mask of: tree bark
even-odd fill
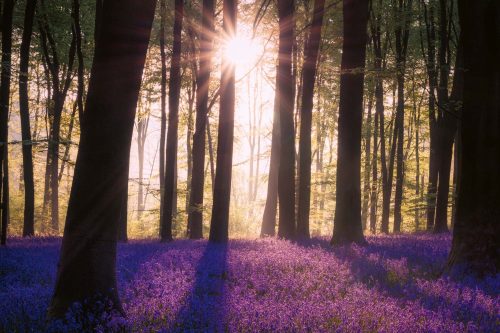
[[[365,157],[363,173],[363,189],[361,218],[362,220],[362,229],[365,230],[367,226],[370,195],[371,189],[370,185],[371,157],[371,144],[372,120],[373,94],[370,86],[369,90],[368,105],[368,112],[366,120],[365,131],[364,135],[365,147]]]
[[[166,30],[165,32],[166,24],[166,0],[160,0],[160,31],[159,38],[161,62],[161,81],[160,104],[161,111],[160,128],[159,158],[159,171],[160,193],[160,221],[163,221],[164,200],[165,167],[165,147],[167,122],[166,107],[167,77],[166,51],[165,38]]]
[[[163,212],[160,231],[162,242],[167,242],[172,240],[172,222],[174,218],[174,198],[176,190],[176,182],[175,180],[177,151],[178,147],[178,118],[180,98],[181,78],[180,70],[182,27],[184,12],[184,0],[175,0],[175,13],[173,35],[174,40],[173,44],[172,61],[170,70],[169,89],[169,109],[165,169],[165,179],[164,184],[165,188]]]
[[[446,273],[455,276],[461,277],[465,274],[472,274],[480,277],[491,274],[494,276],[499,273],[500,259],[498,248],[500,241],[500,174],[497,169],[500,162],[500,96],[500,70],[498,66],[500,37],[500,2],[491,0],[473,2],[467,1],[459,1],[459,13],[463,45],[464,73],[464,90],[461,128],[462,140],[462,148],[461,171],[459,183],[459,196],[457,204],[456,219],[453,231],[453,240]]]
[[[341,67],[338,137],[338,144],[336,196],[336,205],[333,235],[331,244],[341,244],[354,242],[361,243],[365,242],[362,229],[361,216],[361,183],[360,179],[361,165],[361,135],[363,104],[364,73],[366,53],[368,10],[368,0],[343,0],[344,36]]]
[[[36,0],[28,0],[26,4],[24,20],[24,26],[20,51],[19,82],[19,101],[21,125],[22,137],[23,169],[24,191],[24,212],[23,237],[29,236],[33,236],[35,232],[34,227],[34,182],[33,167],[32,144],[30,122],[29,99],[28,91],[30,46],[31,42],[36,5]]]
[[[222,64],[221,77],[219,122],[218,133],[217,156],[215,181],[214,185],[212,214],[209,241],[219,243],[228,241],[230,197],[231,191],[232,165],[233,149],[234,127],[235,95],[235,66],[223,55]],[[236,37],[237,5],[237,1],[233,0],[224,0],[223,5],[223,28],[224,34],[228,39]]]
[[[119,221],[122,210],[122,196],[128,185],[128,164],[135,113],[154,13],[156,1],[110,0],[104,3],[99,46],[96,50],[92,67],[85,113],[85,126],[82,131],[63,239],[55,289],[49,310],[49,318],[62,318],[69,306],[75,302],[89,300],[91,308],[95,301],[104,299],[111,302],[113,308],[123,313],[118,296],[116,281],[116,243]]]
[[[301,120],[300,125],[299,160],[299,181],[297,231],[297,236],[306,239],[310,237],[309,223],[310,207],[311,185],[311,144],[312,114],[315,82],[316,80],[317,66],[323,21],[324,9],[324,0],[315,0],[314,5],[313,19],[304,51],[304,59],[302,73],[302,98],[300,110],[300,114]]]
[[[214,26],[215,4],[214,0],[204,0],[203,5],[202,28],[200,46],[200,56],[199,69],[197,73],[196,112],[196,120],[192,151],[193,157],[190,200],[189,207],[188,224],[190,227],[189,233],[189,238],[194,239],[198,239],[203,237],[203,205],[204,183],[205,149],[207,123],[208,101],[212,54],[212,45]]]
[[[12,44],[12,27],[14,4],[14,0],[5,0],[3,4],[2,13],[2,56],[0,84],[0,175],[1,211],[1,226],[0,245],[6,245],[7,229],[9,221],[9,184],[8,161],[8,125],[10,101],[11,74]]]
[[[295,140],[294,117],[294,81],[292,73],[292,54],[294,35],[294,29],[295,21],[294,16],[295,6],[293,0],[278,0],[279,34],[279,49],[277,78],[278,88],[280,95],[279,107],[280,121],[280,157],[278,181],[279,215],[278,236],[286,239],[290,239],[294,238],[296,233],[295,216]]]
[[[68,59],[66,71],[61,74],[61,64],[55,39],[50,27],[49,20],[46,13],[45,1],[40,1],[42,13],[39,23],[42,53],[46,64],[48,77],[52,82],[52,89],[51,104],[49,107],[50,129],[48,135],[48,144],[44,198],[44,211],[46,211],[49,199],[51,208],[51,228],[54,233],[59,234],[59,178],[58,180],[59,166],[60,134],[61,120],[65,100],[71,83],[76,50],[76,35],[73,34],[68,54]]]
[[[397,3],[393,0],[393,5],[395,8],[395,17],[401,22],[395,27],[396,50],[397,82],[397,108],[395,130],[397,130],[397,136],[394,138],[397,140],[396,167],[397,165],[396,176],[394,214],[394,225],[393,230],[396,234],[401,231],[401,225],[403,221],[402,216],[401,209],[403,198],[404,168],[405,161],[404,154],[404,131],[405,109],[405,96],[404,92],[405,84],[406,59],[411,22],[409,18],[409,12],[412,8],[412,0],[401,0]]]
[[[378,191],[378,140],[379,122],[379,118],[376,113],[374,117],[373,140],[372,167],[372,178],[370,198],[370,221],[369,225],[371,233],[374,234],[376,233],[377,215]]]
[[[276,82],[274,102],[273,119],[271,146],[267,194],[266,199],[261,230],[261,237],[270,236],[275,236],[276,219],[278,203],[278,185],[279,169],[280,147],[280,117],[279,110],[280,97],[278,81],[278,76],[276,76]]]

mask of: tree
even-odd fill
[[[298,237],[309,238],[309,221],[311,186],[311,140],[312,116],[314,89],[316,78],[317,65],[323,20],[324,10],[324,0],[315,0],[313,18],[309,34],[304,53],[304,60],[302,74],[302,99],[300,113],[301,120],[300,127],[300,133],[299,152],[300,156],[299,169],[299,180],[297,234]]]
[[[154,13],[156,1],[116,0],[106,0],[102,9],[102,21],[98,46],[95,51],[84,116],[85,125],[82,130],[72,189],[70,197],[54,293],[49,310],[49,317],[62,317],[72,303],[86,300],[94,301],[94,297],[104,298],[109,300],[117,311],[122,312],[116,285],[116,243],[122,203],[119,199],[128,187],[128,164],[135,113]]]
[[[45,0],[41,0],[39,8],[40,12],[39,19],[39,25],[42,53],[48,72],[47,79],[51,79],[52,95],[48,110],[48,116],[50,125],[50,129],[48,135],[48,144],[45,179],[44,194],[44,214],[50,200],[51,208],[51,227],[53,232],[59,233],[59,159],[60,143],[61,121],[65,101],[72,81],[77,39],[74,33],[72,37],[68,52],[67,64],[63,64],[60,55],[61,51],[51,27],[51,21],[49,17],[50,11],[45,2]]]
[[[160,106],[161,110],[160,127],[159,159],[159,170],[160,192],[160,221],[163,221],[164,197],[165,167],[165,152],[166,130],[167,119],[166,110],[167,73],[166,52],[165,40],[166,16],[166,0],[160,0],[160,28],[159,39],[161,63],[161,79]]]
[[[235,91],[235,67],[226,56],[223,56],[222,62],[220,94],[220,103],[218,135],[216,170],[215,180],[213,194],[213,202],[211,224],[209,239],[212,242],[227,242],[228,238],[229,217],[231,182],[234,129]],[[225,38],[230,41],[236,34],[237,0],[224,0],[223,5],[223,29]]]
[[[280,156],[278,182],[279,214],[278,236],[287,239],[294,238],[296,233],[295,216],[295,142],[294,119],[294,79],[292,73],[292,54],[294,35],[294,24],[295,26],[294,13],[295,9],[293,0],[278,0],[279,34],[279,42],[277,80],[279,96],[280,132]]]
[[[404,96],[405,80],[406,62],[411,23],[410,16],[410,11],[412,7],[412,0],[393,0],[393,4],[394,15],[397,20],[395,30],[396,75],[397,87],[397,105],[395,129],[397,143],[396,164],[397,168],[396,173],[395,201],[394,206],[394,227],[393,231],[397,233],[401,231],[402,218],[401,209],[403,197],[404,167],[405,162],[404,155],[404,129],[405,107],[405,94]]]
[[[190,239],[198,239],[203,237],[203,203],[204,183],[205,149],[207,121],[208,100],[212,53],[212,43],[214,31],[214,18],[215,4],[214,0],[203,0],[202,29],[200,35],[200,54],[199,69],[197,73],[196,108],[196,118],[195,131],[193,136],[192,157],[193,155],[192,166],[191,189],[190,193],[188,218],[189,234]]]
[[[9,116],[11,76],[12,42],[12,25],[14,5],[14,0],[5,0],[2,9],[2,57],[0,85],[0,174],[1,214],[1,226],[0,245],[6,245],[7,229],[9,218],[9,190],[8,157],[8,120]]]
[[[22,138],[23,144],[22,148],[23,158],[23,175],[25,195],[24,208],[24,213],[23,236],[34,236],[34,187],[33,164],[30,120],[28,86],[28,79],[30,48],[36,4],[36,0],[28,0],[26,4],[24,20],[24,26],[20,51],[19,80],[19,102],[21,122]]]
[[[261,230],[261,237],[270,236],[275,236],[276,219],[278,203],[278,183],[279,169],[280,147],[280,117],[279,110],[280,96],[278,82],[278,76],[276,76],[276,82],[274,102],[273,119],[271,145],[271,151],[269,169],[267,194],[266,199]]]
[[[361,165],[361,130],[362,124],[364,74],[366,51],[368,13],[368,0],[343,0],[343,20],[344,34],[341,68],[339,112],[338,135],[338,144],[336,198],[336,207],[334,219],[334,229],[331,244],[339,244],[355,242],[361,243],[365,242],[362,229],[361,216],[361,183],[360,179]]]
[[[184,13],[184,0],[175,0],[175,13],[173,34],[174,39],[172,57],[172,64],[170,70],[169,93],[169,111],[165,168],[164,195],[164,201],[161,225],[161,239],[163,242],[172,240],[172,230],[173,210],[175,190],[175,175],[178,141],[178,118],[180,97],[181,81],[181,76],[180,72],[182,25]]]
[[[464,81],[462,117],[461,116],[462,154],[455,225],[454,225],[452,246],[446,271],[452,275],[472,274],[479,276],[491,274],[495,275],[499,273],[500,261],[498,248],[500,231],[500,174],[497,169],[500,162],[500,102],[498,98],[500,94],[500,70],[498,66],[500,35],[500,2],[491,0],[471,2],[461,0],[459,4],[459,14],[463,46]]]
[[[390,203],[392,191],[394,159],[395,157],[395,146],[393,143],[388,162],[387,160],[386,147],[385,122],[384,89],[383,71],[386,69],[387,41],[387,33],[382,31],[382,21],[383,1],[378,0],[375,8],[374,1],[370,2],[370,11],[371,15],[370,24],[370,29],[372,37],[374,57],[374,69],[377,73],[375,79],[375,120],[379,122],[380,144],[380,155],[382,182],[382,209],[381,230],[384,234],[389,232]],[[371,231],[376,232],[376,225]],[[382,37],[386,37],[383,42]]]

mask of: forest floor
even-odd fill
[[[109,331],[109,327],[121,327],[124,331],[145,332],[213,332],[218,331],[247,332],[500,332],[500,276],[478,282],[472,279],[459,282],[439,277],[448,253],[451,239],[449,235],[422,235],[383,236],[369,237],[367,246],[330,247],[327,239],[317,239],[301,244],[273,239],[255,240],[231,240],[228,245],[211,245],[204,241],[179,240],[169,244],[161,244],[156,241],[135,241],[119,245],[117,269],[119,289],[127,319],[111,320],[103,331]],[[46,330],[45,314],[53,290],[60,239],[37,239],[25,240],[12,238],[8,247],[0,249],[0,332],[37,332]],[[67,323],[66,332],[72,327],[78,332],[78,307],[75,307],[75,315]]]

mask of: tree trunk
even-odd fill
[[[401,231],[402,217],[401,209],[403,198],[404,170],[405,159],[404,150],[404,132],[405,110],[405,96],[404,94],[405,82],[406,60],[411,21],[409,17],[409,12],[412,8],[412,0],[399,0],[399,2],[393,1],[395,16],[401,23],[396,25],[395,32],[396,45],[397,87],[397,105],[395,131],[398,135],[393,138],[397,141],[396,165],[397,163],[395,192],[394,213],[394,226],[393,230],[396,234]]]
[[[84,101],[84,60],[82,48],[82,35],[80,21],[80,0],[73,0],[72,9],[73,28],[72,29],[73,35],[76,42],[76,53],[78,61],[77,76],[77,100],[79,120],[81,126],[81,121],[83,117]]]
[[[209,239],[212,242],[228,242],[230,197],[231,191],[232,164],[233,150],[234,126],[235,96],[235,66],[224,55],[222,62],[220,96],[220,106],[218,135],[217,154],[216,171],[213,195],[213,202],[211,223]],[[224,34],[228,39],[236,37],[237,1],[233,0],[224,0],[223,5],[223,28]]]
[[[52,105],[49,106],[49,116],[52,120],[48,137],[48,144],[45,185],[44,198],[44,212],[46,212],[49,199],[49,187],[50,189],[51,219],[51,228],[54,233],[59,234],[59,181],[58,177],[59,167],[59,158],[60,136],[61,119],[65,101],[72,79],[73,67],[75,58],[77,38],[75,34],[73,34],[69,50],[66,68],[61,78],[61,64],[58,53],[56,43],[54,39],[46,13],[43,11],[39,23],[42,53],[47,69],[47,78],[50,78],[52,82]],[[41,1],[42,11],[46,10],[44,1]]]
[[[372,121],[373,94],[370,90],[369,90],[368,105],[368,111],[365,128],[366,133],[364,134],[365,148],[365,160],[363,172],[363,187],[362,208],[361,213],[362,225],[362,229],[365,230],[367,226],[370,194],[370,167],[371,143]],[[369,89],[371,90],[371,86]]]
[[[20,51],[19,82],[19,101],[21,124],[22,138],[23,144],[22,146],[23,160],[24,200],[24,214],[23,237],[30,236],[34,236],[34,182],[33,167],[32,144],[30,122],[29,99],[28,91],[30,46],[31,42],[36,5],[36,0],[28,0],[26,4],[24,22],[24,27]]]
[[[270,236],[274,236],[275,234],[276,219],[278,202],[278,181],[279,169],[280,147],[280,122],[279,124],[280,117],[279,110],[280,96],[278,82],[278,76],[276,76],[276,82],[274,102],[273,120],[271,144],[271,149],[269,167],[268,186],[261,230],[261,237]]]
[[[336,205],[333,235],[331,244],[341,244],[354,242],[361,243],[365,242],[362,229],[361,216],[361,183],[360,179],[361,165],[361,135],[363,104],[364,74],[366,51],[368,13],[368,0],[343,0],[344,37],[341,66],[338,138],[338,144],[336,196]]]
[[[62,318],[69,306],[75,302],[90,301],[89,308],[97,301],[110,301],[113,308],[123,313],[118,296],[116,281],[116,243],[119,221],[122,210],[122,197],[126,190],[128,182],[128,164],[135,113],[155,8],[155,1],[109,0],[104,3],[99,46],[96,50],[92,68],[85,113],[85,126],[82,132],[69,204],[54,293],[49,310],[49,318]]]
[[[2,205],[0,206],[1,210],[1,226],[0,245],[5,245],[7,236],[7,228],[9,221],[9,190],[8,157],[8,121],[9,117],[11,76],[12,26],[14,4],[14,0],[5,0],[3,4],[2,13],[2,56],[0,86],[0,177],[0,189]]]
[[[425,0],[421,0],[421,4],[423,8],[425,21],[427,45],[427,54],[423,56],[427,58],[427,70],[429,81],[429,141],[429,170],[427,192],[426,221],[426,229],[431,231],[434,225],[437,185],[438,178],[437,157],[438,159],[436,132],[436,98],[435,94],[438,85],[437,80],[438,76],[436,66],[436,35],[434,13],[434,8],[433,4],[426,4]]]
[[[378,193],[378,140],[379,122],[379,118],[377,112],[374,117],[373,140],[372,167],[372,178],[370,198],[370,232],[375,235],[376,232],[377,213]]]
[[[310,207],[311,185],[311,143],[312,115],[314,92],[314,88],[316,79],[317,65],[323,20],[324,8],[324,0],[315,0],[313,18],[312,23],[304,52],[304,58],[302,74],[302,98],[300,110],[300,115],[301,119],[300,126],[300,133],[299,152],[300,156],[299,169],[299,181],[297,229],[297,236],[306,239],[310,237],[309,223]]]
[[[295,222],[295,150],[294,107],[294,82],[292,72],[292,52],[294,36],[294,27],[295,23],[294,14],[295,9],[293,0],[278,0],[279,34],[279,50],[277,76],[278,90],[280,94],[279,108],[280,120],[280,156],[278,180],[279,212],[278,236],[287,239],[295,238],[296,229]]]
[[[160,221],[163,221],[164,201],[165,163],[165,149],[167,116],[166,113],[166,102],[167,80],[166,48],[165,41],[166,9],[166,0],[160,0],[160,31],[159,38],[161,62],[161,92],[160,101],[161,109],[160,132],[159,155],[159,171],[160,193]]]
[[[498,66],[500,37],[500,2],[491,0],[473,2],[459,1],[459,12],[463,45],[464,73],[464,90],[461,129],[462,139],[462,148],[461,171],[459,185],[459,198],[457,204],[456,220],[454,225],[452,246],[446,271],[449,275],[462,277],[465,273],[480,276],[490,275],[494,276],[499,273],[500,261],[498,246],[500,242],[500,174],[497,169],[500,162],[500,101],[498,97],[500,93],[500,70]]]
[[[214,27],[214,18],[215,4],[214,0],[203,0],[202,30],[200,36],[200,56],[199,69],[197,73],[196,112],[196,120],[192,151],[193,158],[192,165],[191,192],[190,191],[188,223],[190,228],[189,233],[189,238],[194,239],[199,239],[203,237],[203,205],[204,183],[205,149],[207,122],[208,100],[212,53],[212,42]]]
[[[395,133],[397,130],[397,135],[395,138],[397,142],[396,145],[397,149],[396,156],[396,179],[395,190],[394,213],[394,220],[393,233],[399,233],[401,230],[402,217],[401,210],[403,191],[404,169],[404,153],[403,149],[404,143],[404,119],[405,115],[404,108],[405,110],[404,93],[404,72],[399,72],[404,70],[404,67],[400,67],[398,75],[398,97],[395,129]]]
[[[167,242],[172,240],[172,222],[174,218],[174,198],[176,190],[176,163],[178,144],[178,118],[180,98],[181,80],[181,76],[180,71],[182,27],[184,12],[184,0],[175,0],[175,13],[173,35],[174,40],[173,45],[172,58],[172,62],[170,70],[169,89],[169,109],[165,169],[165,179],[164,183],[165,189],[163,211],[160,232],[162,242]]]

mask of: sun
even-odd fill
[[[224,56],[233,64],[237,66],[253,66],[257,62],[259,54],[260,45],[254,40],[247,38],[243,36],[236,36],[224,42],[223,48]]]

